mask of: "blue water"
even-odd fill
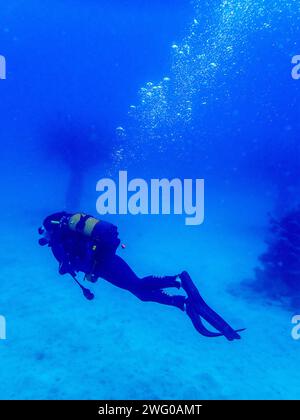
[[[7,339],[1,340],[0,399],[67,399],[135,398],[248,399],[299,398],[300,372],[295,368],[300,344],[291,337],[293,311],[244,287],[244,281],[253,279],[259,256],[265,249],[269,213],[280,215],[299,203],[299,113],[300,81],[291,79],[292,57],[300,53],[299,36],[300,6],[297,0],[215,0],[211,1],[189,0],[122,1],[94,0],[11,0],[1,6],[0,51],[7,61],[7,80],[0,80],[1,186],[1,219],[0,314],[6,317]],[[183,216],[106,216],[106,220],[116,223],[127,249],[118,251],[140,276],[171,274],[187,269],[208,302],[236,327],[248,327],[241,341],[230,343],[223,339],[207,339],[197,334],[186,316],[173,308],[138,301],[134,296],[103,281],[92,287],[97,299],[88,303],[69,279],[58,275],[56,263],[48,250],[37,246],[37,228],[46,215],[68,207],[66,192],[71,179],[71,202],[81,210],[96,215],[96,182],[103,177],[117,178],[118,170],[128,170],[130,178],[205,178],[205,224],[195,227],[185,227]],[[92,137],[98,145],[99,160],[73,144]],[[69,132],[74,136],[73,143],[65,143]],[[73,177],[70,162],[76,162]]]

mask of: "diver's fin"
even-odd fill
[[[202,335],[206,337],[218,337],[223,336],[223,334],[209,331],[203,324],[201,318],[191,304],[187,303],[186,308],[186,312],[188,316],[189,316],[196,330]]]
[[[182,286],[188,295],[190,299],[190,303],[198,315],[205,319],[209,323],[215,328],[230,341],[241,338],[237,331],[236,331],[222,318],[214,311],[209,307],[201,296],[198,290],[187,272],[183,272],[180,276],[182,282]]]

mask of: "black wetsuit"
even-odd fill
[[[161,277],[149,276],[140,278],[135,273],[124,260],[113,252],[97,252],[94,256],[91,251],[95,243],[85,238],[79,233],[75,232],[66,231],[60,233],[51,239],[51,247],[54,255],[60,263],[60,273],[64,274],[68,273],[76,275],[76,272],[92,273],[95,280],[100,277],[118,287],[129,291],[141,300],[154,302],[177,307],[184,310],[185,297],[180,295],[171,296],[162,290],[169,288],[180,288],[181,283],[177,276],[167,276]]]
[[[85,296],[89,299],[93,299],[93,294],[78,282],[75,275],[79,272],[83,272],[90,281],[95,282],[100,277],[118,287],[129,291],[141,300],[147,302],[153,302],[176,307],[187,313],[197,331],[206,337],[215,337],[223,335],[229,340],[241,338],[238,333],[234,330],[214,311],[206,303],[186,271],[178,275],[161,277],[151,276],[140,278],[135,273],[123,259],[116,254],[116,250],[120,244],[117,229],[114,225],[104,222],[98,225],[99,232],[95,229],[90,237],[83,234],[85,225],[90,216],[84,216],[77,222],[75,231],[69,227],[70,215],[63,212],[47,217],[43,224],[45,229],[40,228],[40,233],[47,231],[47,236],[39,241],[41,245],[49,244],[55,257],[59,262],[59,274],[70,274],[83,290]],[[164,289],[173,288],[181,289],[181,286],[188,296],[178,295],[169,295]],[[211,332],[203,325],[201,317],[209,323],[220,332]]]

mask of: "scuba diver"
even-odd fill
[[[178,275],[159,277],[151,276],[139,278],[122,258],[116,254],[117,249],[121,243],[116,226],[105,221],[100,221],[88,215],[79,213],[71,214],[64,212],[60,212],[49,216],[43,221],[43,226],[38,229],[41,236],[38,243],[43,246],[48,245],[59,263],[59,271],[61,275],[70,274],[82,290],[85,297],[91,301],[94,297],[93,293],[79,282],[76,276],[79,271],[85,274],[84,280],[94,283],[100,278],[104,279],[116,286],[129,291],[141,300],[147,302],[155,302],[176,307],[185,312],[190,318],[197,331],[204,336],[209,337],[225,336],[229,341],[240,338],[239,332],[244,329],[235,330],[228,324],[214,311],[204,301],[195,285],[186,271]],[[183,289],[187,295],[170,295],[165,292],[167,288]],[[213,332],[207,329],[203,323],[202,318],[217,330],[219,332]]]

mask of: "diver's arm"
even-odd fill
[[[59,263],[59,274],[63,275],[69,273],[67,274],[75,275],[74,269],[72,268],[69,256],[64,246],[61,242],[56,242],[51,245],[51,248],[54,256]]]

